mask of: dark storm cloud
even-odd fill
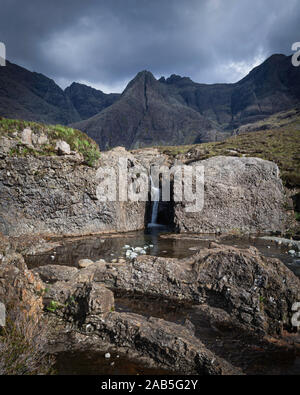
[[[292,42],[300,41],[299,23],[300,11],[300,2],[295,0],[198,0],[52,0],[0,0],[0,40],[7,45],[7,58],[32,70],[41,72],[53,78],[62,86],[74,81],[82,81],[106,90],[119,90],[140,70],[147,69],[151,71],[157,76],[174,73],[189,76],[194,80],[200,82],[233,82],[244,76],[251,68],[273,53],[291,53]]]

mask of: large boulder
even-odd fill
[[[180,232],[209,233],[227,232],[244,233],[271,232],[283,232],[287,227],[287,217],[284,208],[285,199],[284,190],[279,174],[279,169],[275,163],[258,158],[218,156],[192,163],[191,166],[200,165],[204,167],[204,205],[202,210],[197,212],[187,212],[187,208],[191,205],[188,201],[175,202],[174,217],[175,224]]]
[[[60,155],[69,155],[71,154],[71,150],[70,145],[66,142],[62,140],[58,140],[56,144],[55,149],[58,153]]]
[[[145,359],[155,361],[155,364],[169,370],[182,374],[220,375],[233,374],[241,374],[240,368],[235,368],[229,363],[215,354],[210,350],[193,333],[189,328],[178,324],[154,317],[148,318],[137,314],[112,312],[106,315],[104,320],[94,316],[89,318],[85,324],[86,332],[96,348],[97,346],[97,336],[103,342],[119,347],[127,348],[129,357],[133,350],[136,357],[141,356]]]
[[[253,247],[244,250],[216,244],[211,247],[183,260],[146,256],[141,256],[126,265],[108,267],[104,265],[91,265],[88,269],[93,281],[103,283],[110,289],[169,299],[175,301],[202,304],[221,309],[229,315],[233,325],[243,328],[248,331],[264,334],[280,335],[283,329],[293,330],[291,319],[293,314],[292,304],[300,300],[300,280],[278,259],[264,257]]]
[[[80,235],[105,232],[120,232],[138,230],[144,228],[145,202],[118,201],[100,201],[97,191],[97,169],[83,165],[81,158],[75,155],[40,157],[11,157],[6,150],[0,162],[0,232],[10,236],[46,234]],[[120,156],[125,158],[129,169],[138,163],[133,156],[124,149],[116,150],[101,154],[99,166],[103,168],[107,166],[112,167],[117,171]]]

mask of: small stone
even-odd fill
[[[82,259],[78,261],[78,267],[83,268],[85,268],[89,266],[94,263],[92,260],[88,259]]]
[[[41,134],[41,135],[37,137],[37,144],[39,145],[43,145],[48,144],[49,141],[47,136],[45,134]]]
[[[103,259],[100,259],[95,262],[97,264],[104,264],[107,262]]]
[[[58,140],[56,144],[55,150],[57,151],[59,155],[70,155],[71,153],[70,145],[64,141],[62,140]]]
[[[111,355],[110,353],[106,353],[105,356],[106,359],[108,359],[112,356]]]
[[[32,146],[32,130],[30,128],[26,128],[22,131],[21,135],[21,139],[23,144],[28,146]]]
[[[135,252],[139,252],[143,249],[140,247],[135,247],[134,250]]]
[[[0,327],[4,327],[6,323],[6,309],[4,304],[0,302]]]

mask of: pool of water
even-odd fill
[[[232,328],[216,328],[211,325],[209,320],[198,305],[179,305],[153,298],[144,298],[137,296],[120,294],[115,297],[116,312],[132,312],[147,317],[156,317],[182,325],[188,326],[205,346],[216,355],[225,359],[248,375],[298,375],[300,371],[300,348],[286,347],[279,348],[260,339],[256,339],[247,336]],[[105,358],[105,352],[86,351],[82,352],[62,352],[58,354],[55,367],[58,374],[113,375],[143,375],[147,374],[158,375],[171,375],[176,373],[161,369],[147,366],[140,362],[128,358],[126,354],[122,354],[115,351],[105,350],[111,354],[109,359]],[[300,345],[300,335],[294,334],[288,334],[285,340],[291,344],[291,341]]]
[[[269,241],[258,238],[243,238],[235,237],[221,238],[215,235],[189,236],[181,236],[169,234],[169,229],[161,227],[154,227],[143,231],[133,232],[122,234],[105,235],[73,239],[66,239],[58,240],[61,245],[48,252],[35,255],[26,255],[25,260],[30,269],[38,266],[50,264],[58,264],[70,266],[77,266],[80,259],[87,258],[95,261],[99,259],[104,259],[109,262],[115,259],[123,258],[126,259],[126,251],[123,246],[127,245],[134,247],[147,247],[146,254],[155,256],[179,258],[184,258],[192,255],[203,248],[207,248],[211,241],[218,241],[224,244],[244,248],[251,246],[255,246],[264,255],[270,257],[278,258],[284,263],[298,276],[300,276],[300,258],[294,258],[288,254],[289,247],[279,246]]]
[[[281,349],[265,342],[261,339],[256,339],[246,336],[239,331],[226,327],[220,327],[216,328],[211,325],[210,321],[199,306],[195,305],[179,305],[153,298],[143,298],[132,295],[120,294],[115,299],[116,311],[123,312],[131,312],[142,315],[146,317],[155,317],[193,328],[195,336],[210,350],[217,355],[229,361],[232,365],[243,369],[244,373],[252,375],[295,375],[300,373],[300,349],[286,348]],[[286,337],[286,341],[292,341],[300,346],[300,334],[291,334]]]
[[[124,355],[114,352],[110,352],[110,358],[106,358],[104,352],[87,351],[81,352],[75,352],[70,351],[57,354],[56,359],[56,363],[54,368],[58,375],[173,375],[174,373],[163,369],[147,367],[140,362],[129,359]]]

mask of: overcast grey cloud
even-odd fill
[[[194,81],[206,83],[223,82],[235,82],[244,76],[252,68],[274,53],[290,54],[292,42],[300,41],[300,0],[194,0],[48,0],[0,0],[0,40],[6,44],[8,59],[31,70],[40,72],[52,78],[63,88],[73,81],[83,82],[106,91],[121,91],[129,80],[138,72],[145,69],[152,71],[156,77],[167,76],[173,73],[191,77]]]

